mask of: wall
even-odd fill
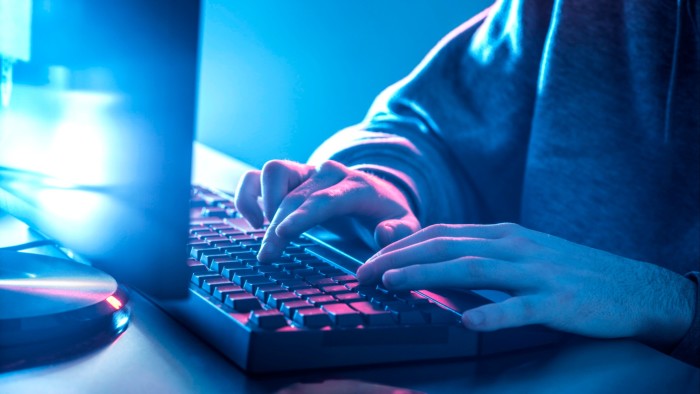
[[[342,1],[314,0],[281,1],[265,0],[204,0],[200,75],[198,140],[227,154],[259,167],[268,159],[283,158],[304,161],[318,144],[338,129],[358,122],[363,118],[373,99],[382,89],[405,76],[442,36],[487,6],[488,0],[459,1],[455,0],[364,0]]]

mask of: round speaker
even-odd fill
[[[127,327],[130,315],[127,306],[127,294],[111,276],[93,267],[65,259],[25,253],[0,251],[0,369],[12,369],[82,353],[112,340]]]

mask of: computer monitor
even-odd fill
[[[124,283],[157,298],[178,298],[187,295],[186,245],[192,142],[194,133],[200,2],[193,0],[40,0],[20,0],[16,2],[4,2],[4,13],[23,7],[30,11],[29,54],[23,59],[2,54],[5,78],[11,73],[13,87],[4,82],[3,105],[0,109],[0,208],[27,222],[30,226]]]

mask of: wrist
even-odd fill
[[[414,181],[409,176],[402,172],[389,167],[367,164],[351,166],[350,168],[367,173],[381,180],[390,187],[392,187],[402,195],[407,203],[407,207],[413,214],[420,221],[420,198]]]
[[[697,306],[697,286],[692,280],[667,270],[659,268],[668,275],[661,275],[662,278],[670,275],[672,279],[666,283],[664,294],[653,294],[652,296],[659,297],[657,301],[661,305],[649,320],[646,330],[637,338],[642,342],[667,353],[672,350],[684,339],[691,327]]]

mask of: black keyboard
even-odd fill
[[[266,230],[252,228],[236,212],[230,196],[215,190],[193,186],[191,203],[188,265],[191,271],[190,296],[187,301],[161,303],[165,308],[243,369],[252,372],[266,372],[469,356],[484,352],[482,338],[460,324],[460,314],[445,307],[421,292],[391,292],[380,286],[359,285],[354,273],[360,263],[307,234],[292,241],[279,259],[270,263],[261,263],[255,258]]]

